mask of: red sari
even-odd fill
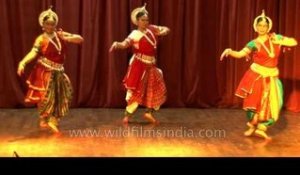
[[[161,70],[156,66],[156,61],[155,54],[156,56],[157,34],[157,26],[150,26],[145,33],[135,30],[130,34],[127,40],[133,47],[134,54],[131,60],[128,68],[127,73],[123,80],[124,85],[127,90],[127,99],[128,105],[133,104],[131,103],[136,102],[140,105],[144,106],[148,108],[158,108],[165,102],[167,93],[165,83],[163,79],[163,75]]]
[[[36,40],[33,48],[38,54],[38,58],[37,62],[30,75],[27,81],[28,87],[28,91],[25,100],[25,102],[37,104],[39,109],[40,115],[46,116],[50,115],[54,117],[61,117],[65,116],[69,108],[69,104],[71,100],[72,88],[70,81],[64,71],[63,65],[65,57],[65,44],[63,40],[58,37],[54,37],[51,42],[49,38],[44,35],[40,35]],[[58,43],[57,38],[59,41],[61,46],[61,50],[57,50]],[[56,44],[51,43],[53,42]]]
[[[283,94],[282,85],[279,79],[278,80],[279,72],[277,66],[280,53],[281,46],[279,45],[273,44],[274,52],[274,57],[271,57],[268,52],[271,46],[269,40],[265,41],[264,44],[268,50],[265,49],[262,44],[255,40],[248,43],[247,47],[254,52],[253,55],[253,63],[243,77],[236,91],[235,95],[244,99],[243,108],[247,111],[252,111],[258,114],[258,118],[257,123],[261,122],[265,122],[272,121],[271,123],[277,121],[283,101]],[[282,38],[279,34],[277,37]]]

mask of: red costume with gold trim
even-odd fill
[[[280,81],[278,78],[279,72],[277,66],[280,53],[281,46],[273,43],[270,47],[271,40],[269,39],[263,43],[267,48],[274,47],[274,57],[270,57],[268,53],[261,43],[256,40],[254,40],[248,43],[247,48],[253,51],[253,63],[249,69],[245,74],[242,79],[236,91],[235,95],[244,98],[243,108],[246,110],[255,111],[259,114],[258,122],[266,122],[271,119],[275,121],[278,119],[280,110],[282,106],[282,86]],[[282,35],[277,35],[278,39],[282,39]]]
[[[64,72],[63,64],[65,59],[65,43],[55,32],[55,36],[51,40],[44,34],[40,35],[36,40],[33,48],[38,54],[38,58],[37,62],[30,75],[27,81],[28,87],[29,88],[24,102],[38,104],[39,110],[41,116],[46,116],[61,117],[65,116],[68,111],[69,105],[71,100],[72,92],[72,88],[71,83],[68,77]],[[58,50],[55,45],[60,44],[62,49]]]
[[[124,85],[127,90],[129,90],[129,96],[127,93],[127,101],[129,105],[134,102],[138,102],[138,104],[142,105],[149,108],[158,108],[165,102],[166,98],[166,89],[164,81],[162,72],[156,65],[156,57],[155,59],[156,51],[157,40],[158,26],[151,25],[147,28],[146,33],[136,30],[135,30],[128,36],[127,41],[133,46],[133,50],[134,54],[130,62],[127,73],[123,80]]]

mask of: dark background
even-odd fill
[[[168,26],[171,30],[170,34],[160,39],[158,51],[158,66],[163,70],[168,92],[168,99],[164,107],[184,107],[207,108],[214,107],[235,108],[241,106],[241,100],[234,96],[234,92],[241,78],[251,63],[244,59],[236,60],[231,57],[220,63],[219,57],[224,49],[230,47],[236,50],[242,49],[248,42],[256,37],[252,26],[254,18],[260,14],[264,8],[267,14],[273,21],[273,27],[272,32],[294,37],[300,42],[300,1],[296,0],[143,0],[0,0],[0,108],[15,108],[24,107],[24,96],[26,92],[26,86],[25,81],[34,63],[29,64],[26,68],[26,74],[20,78],[16,74],[18,63],[30,50],[35,39],[42,31],[38,23],[38,15],[52,4],[59,17],[59,26],[66,31],[82,35],[85,40],[81,46],[69,44],[65,69],[70,78],[74,88],[73,107],[122,107],[126,106],[125,97],[125,92],[122,86],[122,80],[125,73],[131,53],[125,50],[109,53],[108,49],[114,40],[123,41],[135,27],[130,23],[130,11],[146,2],[150,17],[150,21],[154,24]],[[300,48],[298,46],[282,54],[279,67],[281,72],[280,76],[285,88],[285,108],[291,111],[300,112]]]

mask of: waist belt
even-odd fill
[[[64,71],[64,69],[63,64],[61,64],[54,62],[50,60],[45,57],[42,57],[38,62],[47,68],[51,69],[52,70],[60,71]]]
[[[154,56],[150,56],[138,53],[139,54],[135,54],[135,57],[139,60],[147,64],[155,64],[156,62],[156,60]]]
[[[277,67],[275,67],[271,68],[267,67],[254,63],[250,66],[250,67],[252,71],[253,71],[263,76],[264,77],[272,77],[277,76],[279,75],[279,71]]]

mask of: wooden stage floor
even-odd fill
[[[233,109],[190,109],[184,108],[174,109],[166,108],[155,114],[160,121],[160,125],[151,125],[140,119],[145,109],[141,109],[136,113],[135,120],[127,126],[122,125],[123,109],[71,109],[70,114],[65,118],[61,122],[60,128],[63,134],[60,136],[55,136],[48,131],[43,131],[38,128],[38,117],[36,109],[0,109],[0,157],[14,157],[14,151],[21,157],[296,157],[300,156],[300,114],[283,111],[280,120],[267,132],[274,140],[267,142],[260,138],[254,137],[246,137],[242,135],[246,128],[246,119],[244,111]]]

